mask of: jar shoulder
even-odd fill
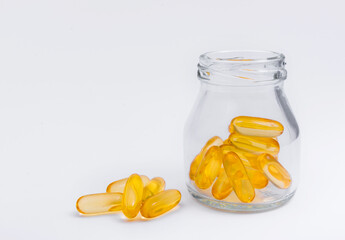
[[[284,132],[280,138],[283,143],[289,143],[299,137],[299,128],[295,117],[282,88],[276,87],[277,88],[255,89],[248,90],[244,89],[227,91],[211,91],[207,89],[201,89],[196,99],[185,126],[185,135],[206,135],[205,138],[216,135],[226,139],[229,133],[227,129],[233,118],[240,116],[247,116],[271,119],[280,122],[284,127]]]

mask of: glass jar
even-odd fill
[[[186,181],[188,189],[192,196],[202,203],[215,208],[233,211],[261,211],[276,208],[287,202],[295,193],[297,186],[299,174],[299,128],[283,90],[283,84],[287,74],[283,54],[265,51],[220,51],[207,53],[200,56],[198,67],[198,77],[201,83],[199,94],[184,129],[184,153],[186,172]]]

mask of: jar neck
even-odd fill
[[[276,89],[278,89],[283,90],[284,86],[284,81],[280,80],[281,81],[275,81],[274,83],[266,84],[261,84],[241,85],[229,85],[215,84],[210,81],[211,82],[201,80],[201,90],[203,91],[224,92],[242,92],[249,93],[251,92],[257,94],[263,93],[264,94],[268,91],[276,91]]]
[[[204,54],[200,56],[198,67],[198,77],[202,83],[203,82],[214,85],[227,86],[244,86],[249,87],[253,86],[276,85],[286,79],[287,73],[285,69],[284,55],[278,53],[262,51],[244,51],[240,52],[230,51],[224,51],[222,52],[213,52]]]

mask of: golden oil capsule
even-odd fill
[[[225,154],[229,152],[234,152],[239,156],[242,161],[243,164],[247,167],[247,166],[250,167],[257,168],[257,163],[256,163],[258,155],[248,152],[238,148],[233,145],[224,144],[220,146],[220,147],[224,155]]]
[[[238,156],[235,152],[228,152],[230,153],[226,153],[223,159],[223,164],[225,171],[231,182],[233,188],[237,196],[241,202],[249,203],[254,200],[255,195],[255,191],[250,181],[244,166],[242,162]]]
[[[190,169],[189,176],[191,180],[195,180],[195,177],[199,166],[203,158],[202,152],[200,152],[194,159],[191,164],[190,167]]]
[[[245,168],[248,176],[251,183],[254,188],[259,189],[265,188],[268,184],[268,180],[264,174],[258,170],[251,167],[247,167],[247,165]]]
[[[115,181],[111,183],[107,186],[106,192],[116,192],[123,193],[124,191],[125,186],[128,179],[129,178],[126,178],[122,179]],[[140,175],[141,178],[144,185],[145,187],[150,181],[150,180],[147,176],[143,175]]]
[[[181,193],[177,190],[172,189],[174,190],[169,190],[163,191],[157,194],[152,196],[146,200],[144,202],[142,207],[140,211],[142,216],[146,218],[152,218],[157,217],[167,212],[175,207],[180,202],[181,198]]]
[[[79,212],[83,214],[98,214],[107,213],[115,211],[120,211],[122,208],[122,201],[123,197],[122,193],[101,193],[97,194],[93,194],[87,195],[81,197],[77,200],[76,207]]]
[[[284,130],[284,129],[283,125],[279,122],[274,120],[263,118],[244,116],[241,116],[234,118],[229,126],[229,131],[230,133],[234,133],[236,132],[246,136],[269,137],[276,137],[282,134]]]
[[[163,178],[159,177],[154,177],[144,188],[143,193],[143,197],[142,199],[143,201],[152,196],[158,193],[163,191],[165,187],[165,182]]]
[[[230,179],[228,177],[223,167],[220,171],[220,172],[219,176],[215,182],[212,187],[212,194],[216,199],[221,200],[227,197],[232,191],[233,190]]]
[[[272,138],[256,137],[246,136],[236,133],[235,134],[231,134],[230,139],[232,144],[238,148],[254,154],[268,153],[273,155],[277,155],[279,153],[280,147],[278,141],[277,141]]]
[[[140,210],[142,204],[143,188],[144,188],[143,183],[141,177],[137,174],[132,174],[128,179],[125,186],[123,194],[122,209],[122,211],[126,217],[131,218],[132,218],[136,217]]]
[[[232,145],[230,139],[228,138],[224,140],[223,145]]]
[[[199,166],[195,179],[195,184],[201,189],[206,189],[210,187],[218,175],[221,168],[222,162],[222,153],[219,147],[217,146],[213,146],[208,150]]]
[[[291,177],[287,170],[271,155],[269,154],[260,154],[258,158],[258,163],[261,169],[265,175],[273,184],[279,188],[285,189],[290,187],[291,183]]]
[[[195,177],[197,173],[197,171],[204,156],[209,149],[213,146],[219,146],[223,144],[223,142],[221,138],[217,136],[215,136],[208,140],[208,141],[197,156],[194,159],[191,164],[190,169],[189,176],[191,180],[195,180]]]

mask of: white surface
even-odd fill
[[[342,1],[211,1],[175,1],[159,0],[133,1],[28,1],[0,0],[0,239],[183,239],[226,239],[297,239],[302,237],[344,239],[344,178],[345,164],[344,153],[344,88],[345,20]],[[296,195],[289,204],[276,210],[258,214],[234,214],[217,211],[201,206],[187,192],[183,180],[182,137],[183,126],[198,90],[196,71],[198,55],[207,51],[223,49],[258,49],[279,51],[286,54],[288,75],[286,91],[300,126],[302,137],[301,181]],[[82,217],[77,214],[75,203],[79,196],[103,191],[111,181],[127,176],[134,172],[165,177],[168,188],[180,189],[184,197],[178,210],[152,221],[128,222],[120,215]]]

